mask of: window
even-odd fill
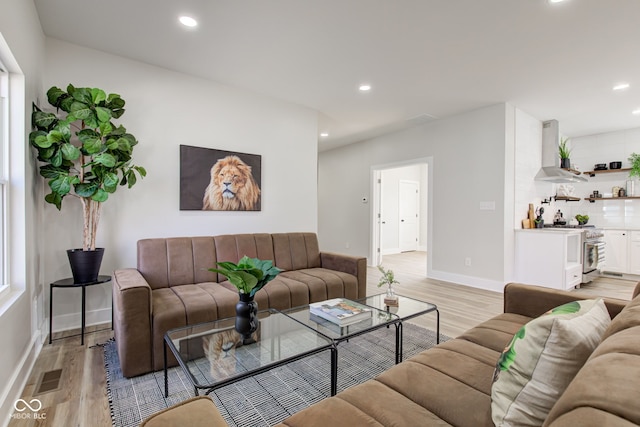
[[[0,294],[8,289],[7,258],[7,245],[8,235],[7,230],[8,200],[9,176],[8,178],[9,164],[9,80],[9,75],[4,66],[0,62]]]

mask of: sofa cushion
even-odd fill
[[[523,325],[532,320],[532,318],[512,313],[503,313],[476,326],[462,334],[458,338],[466,340],[501,353],[506,345],[510,342],[514,335]]]
[[[551,410],[545,424],[552,426],[600,426],[609,425],[613,426],[640,425],[640,406],[636,403],[640,392],[640,382],[636,380],[640,375],[640,326],[626,329],[603,340]]]
[[[613,319],[610,325],[605,332],[603,338],[604,339],[621,331],[628,328],[640,325],[640,297],[636,297]]]
[[[495,372],[496,379],[492,387],[492,417],[496,426],[514,425],[523,426],[540,426],[555,403],[571,381],[600,342],[603,334],[610,322],[610,318],[603,299],[569,302],[558,307],[524,325],[515,335],[500,357]]]

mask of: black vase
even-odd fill
[[[258,309],[258,305],[256,301],[254,301],[253,297],[245,293],[240,293],[239,295],[240,299],[236,305],[236,311],[235,330],[241,335],[243,344],[249,344],[255,342],[253,335],[258,329],[259,322],[257,314]]]
[[[102,260],[104,253],[104,248],[97,248],[94,250],[83,251],[82,249],[73,249],[67,250],[68,257],[72,272],[74,283],[79,284],[83,284],[95,282],[97,281]]]
[[[561,159],[561,168],[565,169],[569,169],[570,167],[570,159],[568,158],[564,159]]]

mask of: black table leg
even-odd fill
[[[50,290],[49,311],[49,317],[50,315],[49,323],[50,331],[49,340],[49,344],[52,344],[52,327],[53,321],[52,323],[53,315],[52,311],[53,303],[53,299],[52,301],[53,295],[53,286],[50,285]]]
[[[337,348],[335,345],[330,348],[331,354],[331,396],[335,396],[337,393],[337,375],[338,353]]]
[[[439,344],[440,342],[440,314],[438,309],[436,307],[437,319],[437,329],[436,344]]]
[[[396,364],[402,362],[403,356],[403,337],[402,322],[397,322],[396,324],[395,322],[396,330]]]
[[[168,398],[168,379],[167,358],[167,346],[166,342],[163,341],[163,350],[164,370],[164,380],[165,394],[165,398]]]
[[[86,298],[86,287],[82,285],[82,305],[81,326],[81,345],[84,345],[85,323]]]

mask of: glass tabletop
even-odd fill
[[[369,307],[372,312],[371,316],[358,322],[342,326],[312,314],[308,305],[293,308],[282,311],[287,315],[297,320],[312,329],[336,341],[340,341],[366,332],[397,321],[398,317],[394,314],[374,307]]]
[[[256,342],[243,345],[241,337],[234,329],[235,318],[225,319],[198,324],[172,330],[166,333],[165,340],[180,363],[191,376],[194,384],[198,388],[212,388],[269,368],[332,347],[333,342],[300,323],[278,311],[270,309],[258,313],[260,321],[259,327],[254,336]]]
[[[398,295],[398,306],[387,306],[384,301],[385,295],[383,292],[382,294],[374,295],[356,300],[356,301],[369,306],[377,308],[381,310],[387,311],[396,315],[402,320],[404,320],[431,312],[437,310],[437,305],[407,297]]]

